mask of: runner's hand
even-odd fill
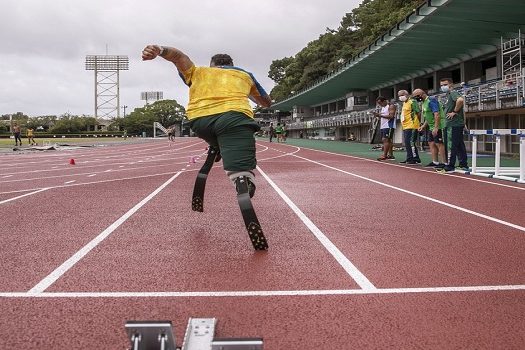
[[[156,58],[160,53],[161,50],[159,46],[157,45],[149,45],[145,47],[142,52],[142,60],[152,60]]]

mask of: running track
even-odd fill
[[[274,143],[258,142],[257,192],[253,202],[270,245],[269,252],[254,252],[245,232],[233,189],[219,165],[214,167],[208,181],[203,213],[192,212],[190,204],[194,178],[204,158],[205,146],[199,139],[183,138],[168,146],[165,140],[63,152],[0,156],[0,216],[2,220],[0,261],[0,349],[127,349],[128,342],[124,329],[125,320],[172,320],[179,346],[189,317],[217,317],[217,337],[264,337],[265,349],[522,349],[525,342],[525,186],[458,175],[442,175],[427,170]],[[187,161],[191,156],[201,156],[195,164]],[[69,165],[69,158],[76,159],[76,165]]]

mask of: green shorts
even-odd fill
[[[202,117],[190,121],[190,128],[195,132],[198,137],[203,139],[210,145],[219,148],[222,156],[224,170],[229,171],[247,171],[255,169],[257,163],[255,153],[256,153],[254,133],[260,130],[260,126],[251,118],[242,113],[232,111],[223,113]]]

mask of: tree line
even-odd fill
[[[310,42],[299,52],[295,56],[274,60],[271,65],[268,75],[276,84],[270,94],[273,99],[278,101],[284,99],[294,92],[299,91],[336,69],[349,60],[359,52],[412,12],[414,8],[422,4],[424,0],[364,0],[359,6],[343,17],[337,29],[326,28],[326,32],[320,35],[318,39]]]
[[[123,117],[111,119],[109,130],[118,131],[125,131],[130,135],[136,134],[141,135],[144,131],[150,136],[153,132],[153,123],[158,122],[167,127],[176,124],[180,124],[185,117],[186,113],[185,108],[174,100],[161,100],[133,110],[129,115]],[[93,131],[100,122],[92,116],[80,115],[74,115],[67,113],[58,116],[52,115],[30,117],[22,112],[18,112],[11,115],[12,122],[18,124],[24,129],[33,129],[38,132],[43,132],[61,134],[78,133]],[[10,115],[2,115],[3,123],[0,123],[0,132],[7,132]]]

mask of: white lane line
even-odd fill
[[[6,175],[1,178],[8,178],[14,176],[12,175]]]
[[[356,174],[334,167],[306,158],[297,155],[293,155],[293,156],[310,162],[327,168],[371,182],[389,188],[411,195],[436,203],[482,218],[525,232],[525,227],[515,224],[484,214],[468,209],[446,202],[430,197],[414,192],[407,190],[375,180]]]
[[[497,182],[487,181],[465,176],[456,175],[452,173],[450,174],[443,174],[439,173],[434,170],[428,170],[416,167],[412,167],[394,163],[383,162],[379,162],[373,159],[360,157],[347,154],[338,153],[327,151],[304,147],[301,149],[312,151],[334,155],[365,161],[388,166],[392,166],[407,169],[412,171],[416,171],[423,172],[436,175],[441,175],[450,176],[458,179],[477,182],[503,187],[515,189],[520,190],[525,190],[525,187],[515,186],[505,184]],[[288,145],[286,146],[293,147],[297,146]]]
[[[42,293],[65,273],[70,269],[93,249],[113,232],[130,217],[153,198],[174,180],[182,173],[178,172],[159,187],[123,215],[116,221],[109,226],[101,233],[77,252],[31,289],[27,293],[34,294]]]
[[[41,189],[15,197],[1,201],[0,200],[0,205],[6,203],[22,198],[28,196],[42,192],[47,190],[50,188],[43,188]]]
[[[395,294],[436,293],[454,293],[477,292],[518,291],[525,291],[525,285],[495,285],[493,286],[425,287],[399,288],[376,288],[372,290],[356,289],[312,290],[239,291],[209,291],[201,292],[197,291],[189,292],[44,292],[36,294],[25,292],[0,292],[0,298],[140,298],[166,298],[181,297],[185,298],[190,297],[248,297],[313,296],[350,295],[373,295],[384,294],[388,295]]]
[[[98,184],[110,182],[132,180],[160,176],[168,175],[172,175],[176,172],[172,171],[171,172],[159,173],[148,175],[137,176],[112,179],[103,180],[87,182],[76,183],[67,185],[63,185],[51,186],[45,188],[47,189],[55,189],[71,187],[76,186],[80,186]],[[0,194],[8,194],[25,192],[39,190],[43,188],[32,188],[30,189],[16,190],[12,191],[0,192]],[[184,170],[187,171],[198,171],[196,169]]]
[[[274,189],[314,235],[343,268],[355,281],[362,289],[368,291],[375,290],[376,288],[353,264],[324,234],[290,199],[266,174],[258,165],[257,169],[266,180]]]
[[[64,184],[68,184],[76,182],[76,180],[69,180],[71,181],[64,182]]]
[[[82,173],[67,174],[63,174],[59,175],[38,177],[31,178],[27,178],[11,180],[0,181],[0,183],[9,183],[31,181],[58,178],[73,177],[86,175],[94,173],[92,169],[91,171]],[[173,162],[178,158],[172,158],[170,163],[142,166],[140,167],[111,170],[115,172],[124,171],[141,170],[153,168],[157,169],[161,167],[167,167],[172,166],[175,164],[186,164],[187,160],[179,162]],[[100,170],[99,173],[102,173],[106,171]],[[81,169],[88,168],[89,167],[84,167]]]
[[[92,174],[90,175],[86,176],[88,177],[93,177],[97,175],[98,174]]]

